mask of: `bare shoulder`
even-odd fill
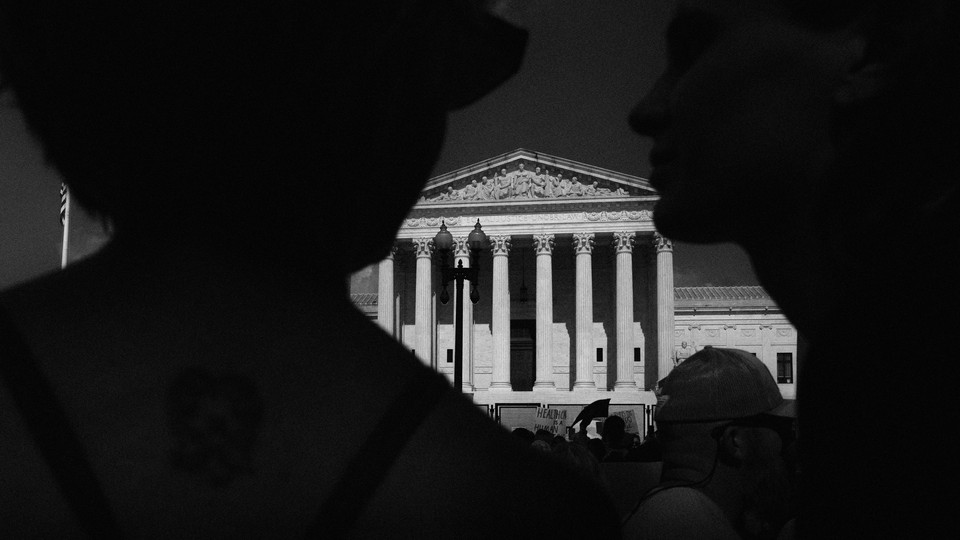
[[[230,300],[231,289],[206,297],[157,282],[131,280],[128,290],[141,294],[131,300],[122,294],[89,292],[104,284],[77,272],[51,276],[4,294],[0,301],[66,413],[123,531],[143,537],[186,529],[199,536],[252,535],[299,535],[361,442],[368,437],[398,391],[424,370],[405,350],[346,304],[328,310],[286,302],[265,302],[262,298]],[[4,529],[54,537],[75,535],[77,523],[4,385],[0,384],[0,519]]]
[[[391,529],[429,531],[433,536],[490,537],[616,537],[619,521],[606,492],[598,485],[584,479],[571,470],[532,450],[486,417],[469,401],[451,391],[433,414],[426,419],[373,500],[360,531],[364,537],[375,537]],[[571,520],[567,510],[577,508],[590,518],[586,524],[579,518]]]

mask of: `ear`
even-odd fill
[[[744,429],[738,426],[728,426],[724,430],[719,442],[721,452],[727,459],[735,463],[740,464],[750,457],[751,450],[750,441]]]
[[[835,102],[842,106],[853,104],[879,96],[890,84],[907,56],[906,46],[908,42],[905,38],[903,29],[877,23],[873,18],[868,16],[847,27],[838,38],[843,72],[840,83],[834,95]]]

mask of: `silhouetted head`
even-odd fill
[[[721,0],[681,0],[667,31],[667,67],[648,94],[636,106],[629,119],[634,131],[653,138],[651,183],[661,195],[654,214],[657,229],[667,237],[694,242],[736,241],[750,249],[797,233],[797,228],[819,224],[826,235],[852,229],[873,230],[891,214],[923,220],[925,213],[943,211],[944,196],[956,204],[958,162],[956,148],[960,147],[960,90],[955,73],[960,71],[960,17],[952,0],[899,1],[895,0],[752,0],[733,2]],[[857,206],[856,220],[848,210]]]
[[[606,418],[603,423],[602,436],[603,441],[609,445],[614,446],[618,445],[623,441],[625,433],[625,422],[622,417],[613,415]]]
[[[328,263],[346,272],[381,258],[406,212],[416,199],[442,145],[446,113],[486,94],[518,68],[526,34],[483,11],[474,0],[403,0],[373,3],[339,2],[316,5],[286,0],[191,3],[182,1],[76,4],[38,0],[5,2],[0,10],[0,73],[46,153],[84,206],[113,220],[119,235],[219,229],[223,241],[232,235],[266,242],[287,240],[319,244]]]
[[[791,510],[792,496],[791,473],[783,457],[783,451],[793,443],[794,402],[784,400],[768,368],[752,354],[741,350],[708,347],[692,355],[668,374],[661,384],[661,402],[657,410],[657,441],[661,444],[665,480],[678,480],[710,491],[719,498],[742,510],[742,518],[752,520],[748,527],[779,530]]]
[[[552,433],[544,429],[538,429],[535,433],[536,439],[541,440],[545,442],[549,445],[552,444],[554,436]]]
[[[532,443],[536,438],[533,432],[528,429],[524,428],[515,428],[512,432],[513,435],[517,437],[523,441],[528,443]]]
[[[587,443],[587,447],[591,454],[599,461],[603,460],[606,454],[606,447],[601,439],[588,439]]]

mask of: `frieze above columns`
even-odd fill
[[[658,233],[655,232],[653,242],[658,252],[667,251],[672,251],[672,241]]]
[[[491,215],[481,217],[482,225],[502,225],[532,223],[585,222],[648,221],[652,221],[652,212],[648,210],[630,211],[617,211],[542,213]],[[438,228],[443,221],[449,227],[464,225],[471,225],[474,217],[456,216],[440,216],[436,217],[419,217],[406,219],[403,226],[407,228]]]
[[[511,236],[507,235],[493,235],[488,237],[492,254],[495,256],[508,256],[511,246]]]
[[[617,253],[627,252],[626,253],[632,252],[635,242],[636,232],[622,231],[620,232],[614,232],[613,238],[614,240],[614,245]]]
[[[534,234],[533,241],[536,255],[544,254],[548,255],[552,253],[555,242],[555,234]]]
[[[573,237],[574,243],[575,253],[579,254],[582,253],[591,253],[595,243],[595,237],[594,233],[574,233]]]

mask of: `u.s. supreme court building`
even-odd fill
[[[450,284],[450,302],[440,303],[440,268],[432,242],[442,223],[454,234],[454,260],[471,264],[465,238],[479,221],[490,242],[477,261],[479,303],[469,302],[471,283],[464,283],[463,391],[507,427],[527,426],[537,406],[567,410],[571,420],[584,404],[609,397],[611,411],[633,410],[638,425],[648,424],[656,396],[653,390],[680,358],[706,346],[736,347],[753,353],[768,366],[786,398],[795,397],[797,333],[761,287],[674,287],[673,243],[657,233],[651,217],[657,195],[643,178],[521,149],[428,180],[419,201],[400,228],[392,253],[383,261],[354,275],[350,283],[354,302],[424,362],[453,379],[455,294]]]

